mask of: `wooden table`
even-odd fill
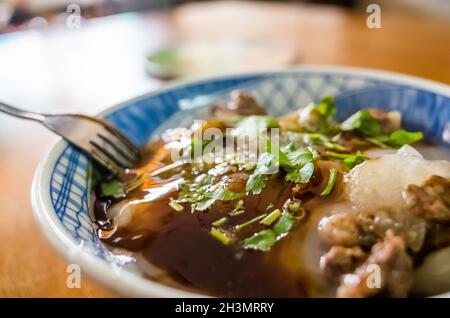
[[[129,14],[100,19],[84,24],[81,30],[54,29],[49,31],[17,33],[0,37],[0,99],[17,105],[43,111],[69,109],[82,112],[95,113],[100,109],[155,88],[162,84],[145,74],[145,54],[170,40],[191,40],[199,38],[278,40],[299,51],[302,63],[351,65],[387,69],[425,77],[450,84],[450,24],[444,20],[400,15],[382,12],[382,29],[368,29],[365,22],[367,15],[365,11],[349,13],[335,8],[292,5],[219,2],[220,3],[187,5],[169,13],[145,14],[141,15]],[[35,167],[50,146],[57,138],[36,124],[0,116],[0,201],[2,208],[0,214],[0,297],[112,297],[116,295],[83,276],[80,290],[66,288],[66,262],[53,250],[39,231],[32,215],[29,198],[30,186]]]

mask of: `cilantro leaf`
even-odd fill
[[[307,148],[305,147],[300,147],[298,148],[292,143],[282,149],[282,153],[286,154],[287,160],[288,158],[287,162],[282,162],[280,159],[280,163],[282,166],[294,168],[294,167],[303,166],[313,161],[313,155],[311,151]]]
[[[334,102],[334,98],[330,96],[324,98],[317,104],[311,104],[307,106],[300,111],[299,118],[299,122],[301,126],[310,132],[320,132],[325,133],[329,132],[333,130],[335,125],[332,119],[336,112]]]
[[[327,96],[322,99],[320,103],[315,106],[319,113],[327,118],[331,119],[336,113],[334,98],[333,96]]]
[[[246,185],[246,191],[250,191],[254,194],[259,194],[266,185],[267,184],[268,176],[267,174],[259,174],[253,173],[249,178]]]
[[[275,232],[273,230],[267,229],[269,230],[263,230],[254,234],[254,235],[250,237],[243,240],[241,244],[246,249],[252,249],[262,251],[268,251],[275,244],[277,240]]]
[[[377,120],[373,117],[367,109],[359,111],[352,115],[343,122],[341,124],[341,129],[344,131],[350,131],[355,130],[367,136],[376,136],[380,135],[382,131],[381,126]]]
[[[206,211],[218,200],[211,198],[206,197],[202,199],[202,200],[195,203],[192,203],[191,207],[192,209],[192,211]]]
[[[193,211],[204,211],[210,208],[217,200],[226,201],[231,201],[242,197],[245,193],[237,193],[230,190],[223,184],[218,184],[215,177],[207,174],[203,174],[199,176],[192,182],[185,181],[181,186],[178,198],[175,202],[180,203],[191,203],[191,207]]]
[[[100,183],[100,188],[102,195],[109,197],[112,197],[117,199],[125,197],[126,194],[125,189],[123,183],[119,181],[116,179],[113,180]]]
[[[308,183],[314,172],[314,155],[307,147],[297,147],[293,142],[279,150],[279,146],[269,142],[267,146],[268,152],[261,154],[258,160],[257,165],[253,173],[249,178],[246,185],[246,190],[255,194],[259,194],[266,185],[268,179],[268,175],[278,171],[278,167],[281,166],[287,173],[284,180],[299,183]]]
[[[410,144],[421,140],[423,139],[423,133],[419,131],[420,132],[409,132],[405,130],[401,129],[400,129],[391,133],[387,142],[390,146],[391,145],[395,147],[399,147],[402,146],[406,144]]]
[[[288,212],[283,212],[274,226],[270,229],[263,230],[256,233],[252,236],[243,240],[240,244],[246,249],[252,249],[262,251],[267,251],[279,240],[284,237],[284,235],[290,231],[296,223],[296,219],[294,215]]]
[[[262,130],[270,128],[275,128],[279,127],[278,119],[268,116],[253,115],[251,116],[246,116],[241,120],[237,122],[236,126],[233,131],[234,136],[253,136]]]
[[[313,164],[314,157],[313,153],[309,149],[305,147],[301,147],[297,148],[294,144],[290,144],[283,148],[281,152],[284,153],[287,159],[285,162],[279,162],[283,168],[287,173],[285,179],[287,181],[291,181],[297,183],[308,183],[313,174],[314,170],[314,162]]]
[[[292,229],[296,222],[296,217],[292,214],[287,212],[283,212],[281,216],[278,221],[277,221],[273,227],[273,231],[274,231],[277,237],[279,236],[287,233]]]
[[[314,168],[314,163],[310,162],[305,165],[299,169],[294,169],[290,171],[286,174],[285,180],[297,183],[304,183],[304,184],[308,183],[314,172],[315,166]]]
[[[208,209],[217,201],[230,201],[241,198],[244,194],[245,193],[241,193],[233,192],[223,186],[222,186],[217,190],[205,193],[201,201],[198,202],[193,205],[194,206],[194,210],[200,211],[204,211]]]
[[[236,127],[237,128],[249,128],[253,129],[264,128],[275,128],[279,126],[278,119],[275,118],[270,116],[252,115],[251,116],[247,116],[245,117],[241,120],[237,122]]]
[[[244,194],[241,192],[234,192],[225,187],[221,186],[218,190],[213,192],[211,196],[211,198],[215,199],[216,200],[226,201],[230,201],[241,198]]]
[[[254,172],[250,176],[247,182],[246,186],[246,190],[255,194],[259,194],[266,185],[268,179],[268,175],[273,173],[273,169],[277,166],[276,158],[270,153],[267,152],[260,155]]]

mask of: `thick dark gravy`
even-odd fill
[[[338,190],[329,198],[323,199],[315,197],[322,189],[329,176],[322,177],[321,168],[314,176],[309,189],[303,193],[304,206],[307,211],[306,217],[298,223],[292,233],[281,240],[268,252],[245,250],[238,246],[239,241],[262,229],[263,225],[257,223],[247,226],[238,232],[235,244],[224,245],[209,234],[211,223],[226,215],[233,207],[223,202],[215,203],[209,211],[192,213],[188,210],[176,213],[169,205],[169,200],[176,195],[175,185],[176,176],[167,180],[159,179],[147,182],[144,190],[136,191],[125,200],[131,204],[133,219],[129,221],[129,225],[111,233],[100,231],[100,236],[110,236],[103,240],[111,245],[134,251],[142,255],[145,260],[166,271],[169,276],[181,285],[208,295],[234,297],[311,297],[325,295],[326,291],[317,277],[312,276],[310,270],[304,267],[309,254],[299,242],[304,242],[304,236],[317,226],[317,217],[311,216],[315,208],[321,202],[331,200],[340,194]],[[273,209],[282,207],[292,194],[291,186],[287,185],[282,176],[278,175],[272,178],[260,195],[249,195],[244,198],[245,213],[230,218],[227,226],[234,227],[267,212],[268,208]],[[97,200],[97,206],[102,210],[101,200]],[[328,171],[328,167],[324,167],[323,171]],[[318,264],[318,258],[313,263]]]
[[[333,296],[334,286],[329,286],[324,280],[319,269],[319,257],[329,248],[321,243],[317,236],[317,225],[321,217],[337,209],[347,209],[342,186],[342,174],[340,174],[333,193],[325,198],[319,196],[328,178],[327,174],[333,162],[328,161],[319,161],[317,170],[309,187],[302,195],[303,206],[307,212],[306,217],[297,224],[291,234],[281,240],[268,252],[263,252],[241,249],[237,244],[243,239],[264,228],[257,223],[244,228],[238,232],[235,244],[225,245],[210,235],[211,223],[226,215],[233,208],[224,202],[218,202],[207,212],[190,212],[189,208],[182,212],[176,212],[169,206],[170,198],[177,195],[176,184],[179,176],[172,176],[167,179],[154,178],[147,181],[142,188],[133,192],[125,201],[131,212],[131,218],[125,227],[111,231],[99,231],[100,236],[107,244],[133,251],[147,261],[163,270],[179,286],[211,296],[240,297],[308,297]],[[229,218],[228,226],[235,226],[267,212],[268,207],[281,209],[283,205],[292,194],[292,187],[285,182],[282,175],[274,175],[260,195],[249,195],[244,198],[245,213]],[[96,203],[97,215],[104,214],[106,204],[99,196]],[[418,148],[426,153],[430,148],[423,145]],[[152,281],[160,278],[151,276]]]

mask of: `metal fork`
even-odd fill
[[[137,147],[127,138],[114,127],[110,124],[100,119],[80,114],[44,114],[25,111],[1,102],[0,103],[0,112],[8,114],[17,117],[36,121],[41,123],[52,131],[59,135],[88,155],[103,167],[121,179],[126,179],[126,169],[134,167],[139,163],[141,156],[141,150]]]

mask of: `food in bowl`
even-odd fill
[[[113,249],[132,251],[143,273],[149,264],[163,270],[159,275],[149,274],[150,279],[212,296],[243,297],[393,297],[428,296],[450,289],[450,275],[437,276],[437,269],[449,271],[450,247],[450,164],[447,149],[423,142],[423,133],[402,130],[400,113],[372,108],[362,109],[341,122],[336,121],[334,100],[331,96],[279,118],[268,116],[266,110],[253,96],[240,92],[233,92],[230,99],[212,106],[210,117],[187,127],[175,127],[166,131],[148,145],[149,158],[141,168],[131,171],[132,181],[125,184],[116,180],[100,179],[95,182],[95,221],[99,238]],[[426,159],[429,149],[438,150],[441,160]]]

